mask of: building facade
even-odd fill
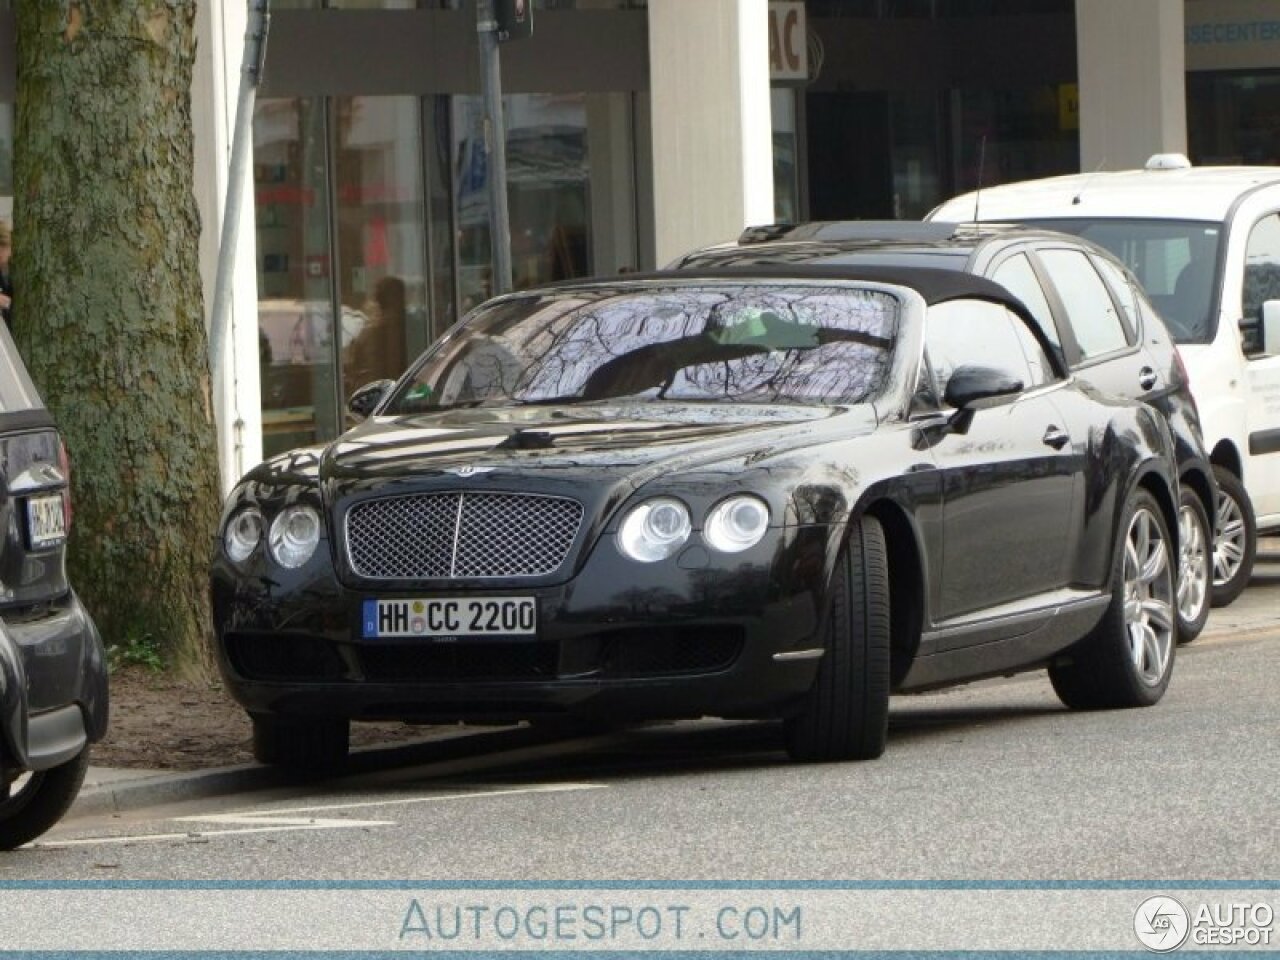
[[[517,288],[562,278],[652,268],[692,246],[732,238],[745,224],[771,220],[919,217],[945,198],[976,186],[1089,169],[1134,166],[1154,152],[1186,151],[1195,163],[1280,163],[1280,0],[709,0],[534,0],[534,36],[502,46],[514,282]],[[219,381],[220,455],[226,486],[265,454],[332,437],[345,428],[344,401],[361,383],[395,374],[469,308],[492,293],[487,180],[474,4],[460,0],[273,0],[266,69],[254,116],[253,182],[243,213],[228,350]],[[193,92],[206,301],[211,300],[246,17],[242,0],[197,0],[199,54]],[[8,0],[0,0],[0,217],[11,217],[15,28]]]

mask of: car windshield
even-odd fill
[[[646,284],[580,287],[506,298],[480,308],[422,359],[388,404],[385,413],[402,414],[465,407],[628,400],[632,402],[861,403],[880,391],[891,357],[901,306],[898,298],[886,292],[836,284],[701,282],[663,287]]]
[[[1224,230],[1219,222],[1110,218],[1098,219],[1073,218],[1027,220],[1022,222],[1083,237],[1111,251],[1136,275],[1178,343],[1208,343],[1216,332],[1213,312],[1216,269]]]

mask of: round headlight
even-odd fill
[[[623,521],[619,529],[618,540],[622,552],[631,559],[643,562],[655,562],[671,556],[688,540],[692,529],[689,511],[681,501],[669,498],[656,498],[633,508]]]
[[[233,563],[242,563],[255,551],[262,539],[263,525],[261,514],[255,509],[249,508],[237,512],[227,524],[224,535],[224,548],[227,555]]]
[[[299,567],[311,557],[319,541],[321,523],[318,513],[309,506],[291,506],[277,516],[271,525],[269,536],[269,545],[272,556],[280,565],[289,568]]]
[[[738,495],[723,501],[712,509],[707,518],[703,533],[704,538],[710,546],[719,551],[729,553],[741,552],[757,544],[763,537],[768,527],[769,515],[767,504],[756,496]]]

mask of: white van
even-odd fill
[[[1221,492],[1214,549],[1214,605],[1230,603],[1246,585],[1253,565],[1257,532],[1280,532],[1280,167],[1193,167],[1183,155],[1156,154],[1142,170],[1087,173],[987,188],[949,200],[929,214],[931,220],[1030,223],[1082,236],[1109,249],[1137,274],[1177,342],[1186,365]]]

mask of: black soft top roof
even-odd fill
[[[593,284],[614,284],[621,286],[634,282],[666,281],[678,285],[696,284],[699,280],[730,281],[774,280],[789,279],[821,281],[861,281],[895,285],[913,289],[930,305],[963,298],[977,298],[1004,304],[1021,314],[1027,313],[1024,305],[1003,286],[982,277],[955,270],[921,267],[887,267],[852,264],[832,264],[786,263],[735,267],[706,268],[694,266],[684,269],[622,274],[615,277],[596,277],[558,283],[543,289],[556,289]]]

